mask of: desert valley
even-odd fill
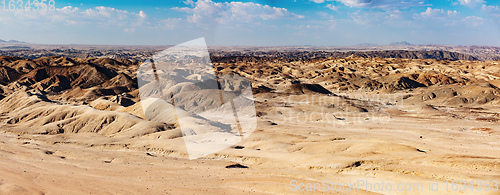
[[[433,193],[496,194],[495,183],[490,183],[489,191],[476,182],[464,190],[451,185],[452,181],[488,181],[499,181],[500,171],[500,61],[479,60],[477,56],[452,52],[398,50],[393,53],[370,51],[345,53],[273,51],[238,53],[221,50],[211,51],[214,70],[218,75],[233,74],[247,78],[251,83],[257,119],[256,130],[240,143],[224,150],[193,160],[189,160],[181,130],[175,120],[160,122],[148,120],[142,109],[136,73],[144,58],[152,54],[154,50],[135,57],[52,56],[28,58],[9,51],[13,56],[0,56],[0,194],[182,194],[205,193],[221,194],[258,193],[268,194],[315,193],[327,192],[353,193],[352,189],[334,190],[335,184],[358,183],[355,194],[398,194]],[[323,190],[299,187],[298,184],[321,183],[328,180],[332,185],[322,185]],[[365,185],[382,183],[393,185],[391,192]],[[403,192],[395,187],[402,183],[408,184]],[[437,182],[439,187],[428,188]],[[484,189],[480,193],[474,187]],[[197,104],[206,104],[202,99]]]

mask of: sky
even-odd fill
[[[212,46],[349,46],[367,43],[385,45],[394,42],[406,41],[414,44],[469,45],[500,46],[500,1],[494,0],[406,0],[402,1],[392,0],[251,0],[226,1],[208,0],[145,0],[141,1],[125,0],[47,0],[43,4],[34,4],[35,0],[17,0],[13,1],[1,0],[0,7],[0,40],[18,40],[33,43],[50,44],[149,45],[174,45],[202,37]]]

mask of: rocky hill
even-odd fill
[[[305,51],[285,52],[280,51],[258,52],[241,52],[237,51],[233,52],[213,51],[212,54],[216,57],[233,57],[232,60],[245,60],[240,57],[247,57],[251,58],[260,57],[266,57],[269,59],[276,58],[274,59],[283,58],[290,60],[322,59],[327,58],[344,58],[354,56],[368,58],[392,58],[415,59],[426,59],[447,60],[451,61],[462,60],[466,60],[473,61],[478,59],[470,55],[455,52],[441,51],[417,51],[395,50],[388,50],[386,51],[359,51],[337,52],[314,51],[314,52]]]
[[[405,97],[408,101],[444,105],[480,105],[500,103],[500,69],[499,62],[491,61],[486,62],[478,61],[423,59],[370,58],[371,52],[365,52],[363,57],[348,53],[350,57],[340,58],[329,58],[330,53],[320,53],[300,52],[287,58],[285,53],[274,53],[273,57],[236,56],[212,57],[216,72],[220,75],[235,74],[247,78],[252,84],[256,95],[265,97],[271,94],[299,95],[310,94],[332,96],[345,92],[368,92],[393,93],[400,91],[408,93]],[[134,60],[95,58],[42,57],[34,60],[15,57],[2,56],[0,60],[0,123],[11,125],[25,125],[38,128],[41,134],[76,133],[82,128],[81,132],[95,132],[110,136],[122,136],[129,137],[140,136],[168,129],[174,125],[145,121],[140,102],[136,74],[140,61]],[[398,55],[419,57],[429,55],[437,56],[441,58],[465,58],[466,56],[447,52],[415,53],[402,51]],[[199,93],[186,93],[192,99],[196,99],[197,104],[207,104],[206,96],[220,97],[215,93],[207,90],[204,96],[200,87]],[[175,101],[185,109],[190,111],[192,104],[183,105],[182,101]],[[387,55],[394,57],[394,53],[388,52]],[[137,128],[138,124],[148,128]],[[357,106],[361,110],[370,110]],[[83,125],[91,121],[92,125]],[[299,55],[304,57],[293,57]]]
[[[500,59],[500,48],[495,47],[477,46],[450,46],[428,45],[399,45],[379,46],[371,45],[347,47],[241,47],[210,47],[209,50],[212,56],[221,57],[225,57],[229,56],[234,57],[238,56],[247,57],[265,57],[284,58],[300,60],[315,58],[332,58],[330,57],[343,58],[351,56],[390,58],[419,59],[458,60],[481,60],[483,61]],[[30,59],[37,59],[42,57],[61,56],[72,58],[91,58],[132,59],[140,61],[144,61],[156,53],[169,47],[167,46],[79,46],[43,46],[19,43],[0,42],[0,55],[5,56],[13,56]]]

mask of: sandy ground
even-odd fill
[[[182,137],[170,145],[172,151],[157,150],[154,143],[145,138],[126,140],[113,139],[93,134],[35,135],[12,133],[18,131],[17,127],[3,127],[0,136],[0,193],[5,194],[145,194],[197,194],[201,193],[224,194],[258,193],[279,194],[304,193],[299,190],[309,190],[304,186],[297,188],[298,184],[330,182],[344,184],[361,182],[374,184],[383,182],[392,186],[393,191],[383,191],[361,185],[357,188],[332,190],[323,185],[310,193],[321,193],[325,190],[338,193],[425,194],[459,193],[452,189],[451,181],[500,180],[500,130],[497,123],[454,118],[446,115],[452,111],[422,110],[420,105],[410,104],[391,106],[375,113],[345,112],[336,113],[339,120],[329,116],[336,111],[325,111],[322,103],[279,107],[283,99],[277,98],[267,99],[257,104],[258,110],[267,114],[260,117],[257,130],[239,145],[243,149],[230,148],[201,159],[188,160],[182,152]],[[476,186],[476,192],[467,187],[463,194],[476,194],[478,189],[483,189],[482,193],[494,194],[499,192],[484,192],[485,186]],[[397,191],[397,187],[402,184],[416,186],[408,192]],[[239,163],[249,168],[225,168],[234,163]],[[430,190],[429,185],[437,182],[440,186]],[[315,96],[303,95],[295,98],[308,98]],[[90,143],[101,143],[95,146]]]

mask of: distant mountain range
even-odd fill
[[[5,41],[5,40],[0,39],[0,43],[26,43],[26,42],[14,40]]]
[[[403,42],[392,42],[388,45],[394,46],[401,45],[409,46],[414,44],[409,43],[405,41],[401,41]]]
[[[212,55],[220,57],[235,56],[250,57],[260,57],[311,58],[346,57],[353,55],[363,57],[399,58],[416,59],[465,60],[500,60],[500,47],[488,46],[471,46],[437,45],[430,44],[424,45],[413,44],[405,41],[400,42],[393,42],[388,45],[380,45],[369,43],[360,44],[356,46],[336,47],[294,46],[287,47],[273,46],[258,47],[256,46],[213,46],[209,47]],[[35,44],[14,40],[7,41],[0,39],[0,56],[14,56],[31,59],[36,59],[41,57],[56,56],[62,56],[74,58],[102,57],[132,59],[142,61],[160,51],[165,49],[165,46],[147,46],[79,45],[51,45]]]
[[[404,41],[400,42],[392,42],[387,45],[392,46],[408,46],[415,45],[408,42]],[[362,43],[354,46],[358,46],[367,47],[380,46],[384,46],[382,45],[370,43]]]

